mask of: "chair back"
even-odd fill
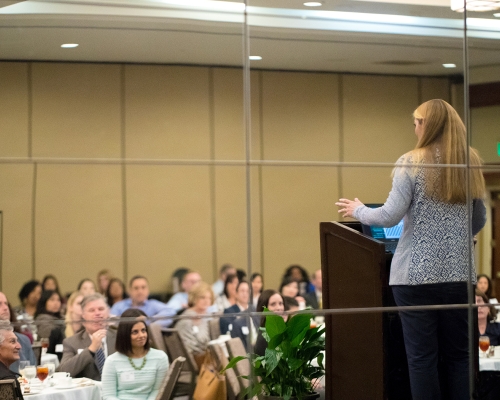
[[[186,358],[182,366],[181,372],[181,376],[179,379],[179,383],[176,387],[175,396],[188,395],[190,399],[191,399],[195,389],[197,377],[199,373],[199,369],[191,353],[187,351],[187,350],[177,330],[172,328],[164,329],[162,331],[167,354],[170,360],[174,360],[180,357]]]
[[[236,373],[239,379],[242,388],[247,388],[250,384],[249,380],[240,377],[243,376],[250,376],[251,372],[251,367],[249,359],[244,359],[239,361],[235,366]],[[247,353],[242,341],[238,336],[237,338],[233,338],[227,341],[226,344],[230,357],[233,358],[237,356],[245,356]]]
[[[241,391],[240,385],[234,369],[229,369],[225,372],[226,380],[226,384],[228,400],[235,400],[238,396]],[[226,367],[229,362],[223,351],[220,344],[212,344],[207,347],[214,361],[215,361],[217,370],[221,370]]]
[[[16,383],[14,379],[7,379],[3,380],[0,380],[0,399],[5,400],[19,400],[20,398],[17,393],[16,387]]]
[[[42,346],[41,346],[40,342],[36,342],[32,344],[32,349],[34,353],[36,361],[37,361],[37,365],[41,365]]]
[[[158,394],[155,400],[172,400],[174,392],[174,388],[180,375],[181,371],[183,365],[187,358],[181,357],[177,357],[170,366],[168,371],[161,386]]]
[[[211,340],[218,339],[221,334],[220,327],[220,319],[218,318],[213,318],[208,321],[209,325],[209,330]]]
[[[151,339],[153,347],[166,353],[168,351],[167,350],[164,339],[161,325],[156,322],[154,322],[149,325],[150,336],[151,334]]]

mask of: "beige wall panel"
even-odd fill
[[[433,99],[442,99],[450,103],[450,83],[449,79],[445,78],[421,78],[421,93],[422,97],[421,102],[424,102]]]
[[[33,178],[33,165],[21,164],[0,164],[0,209],[2,213],[2,261],[1,276],[2,280],[1,291],[5,293],[10,302],[15,306],[19,303],[17,295],[23,284],[32,277],[32,241],[31,237],[32,231],[32,200]]]
[[[37,173],[35,235],[36,257],[36,277],[41,278],[48,273],[54,273],[60,281],[63,292],[74,290],[80,280],[87,277],[95,280],[98,271],[105,268],[120,276],[123,269],[123,240],[121,174],[121,167],[112,165],[39,165]]]
[[[231,263],[237,268],[247,271],[248,267],[247,258],[247,229],[246,176],[245,167],[215,167],[215,211],[216,233],[217,263],[218,267],[225,263]],[[258,176],[258,171],[255,167],[251,172],[251,203],[252,271],[260,272],[260,212]]]
[[[392,167],[367,168],[355,167],[346,167],[341,169],[342,177],[342,197],[353,199],[356,197],[362,202],[367,203],[384,203],[387,198],[392,186]],[[340,219],[339,215],[336,219]]]
[[[264,167],[263,172],[262,194],[263,202],[263,233],[264,275],[265,287],[277,289],[284,271],[289,265],[294,263],[299,264],[311,272],[321,267],[319,236],[319,222],[335,219],[337,210],[334,204],[338,198],[337,183],[337,168],[291,167],[284,168],[278,167]]]
[[[209,67],[145,66],[130,65],[125,67],[126,150],[127,157],[134,158],[210,159]]]
[[[283,72],[272,72],[264,71],[263,75],[262,98],[263,152],[265,160],[339,161],[339,148],[338,144],[339,136],[338,95],[338,76],[334,74]]]
[[[128,277],[138,274],[143,274],[149,278],[151,289],[155,291],[165,291],[169,285],[172,272],[179,267],[184,266],[199,271],[204,279],[211,283],[213,279],[213,259],[209,167],[203,166],[127,166],[127,219],[128,241]]]
[[[33,155],[44,157],[82,157],[115,158],[120,157],[121,143],[120,65],[86,64],[33,63],[32,69],[33,93]]]
[[[500,141],[500,106],[489,106],[491,107],[472,108],[470,112],[471,124],[471,145],[477,149],[485,163],[497,163],[500,161],[500,157],[497,153],[497,145]]]
[[[216,160],[244,160],[246,156],[245,153],[245,124],[244,115],[243,70],[234,68],[214,68],[213,71],[214,102],[213,106],[214,112],[214,154]],[[259,72],[253,71],[251,74],[251,105],[252,151],[251,158],[256,159],[260,158],[260,146],[259,123],[260,119],[259,108]]]
[[[385,162],[394,163],[401,155],[414,148],[416,141],[413,124],[412,113],[418,104],[417,78],[373,76],[345,75],[343,79],[343,123],[344,161],[351,162]]]
[[[28,157],[28,70],[27,63],[22,63],[0,62],[0,144],[0,157]]]

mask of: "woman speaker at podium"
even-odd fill
[[[387,200],[382,207],[371,209],[358,200],[339,199],[336,204],[344,217],[353,217],[364,224],[392,227],[404,217],[404,228],[392,261],[390,276],[390,284],[398,306],[419,306],[468,303],[468,280],[475,284],[476,274],[474,265],[473,236],[481,230],[486,220],[486,212],[484,204],[485,186],[481,170],[481,160],[476,150],[467,145],[466,129],[457,112],[445,101],[436,99],[425,102],[414,111],[415,133],[418,141],[415,149],[400,157],[393,172],[393,185]],[[438,368],[438,354],[443,358],[447,374],[445,381],[451,399],[469,400],[468,309],[433,310],[400,312],[409,367],[411,388],[413,400],[440,400],[442,390],[439,383]]]

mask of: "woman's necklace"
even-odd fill
[[[146,363],[147,359],[147,358],[145,355],[142,363],[139,368],[136,366],[130,357],[128,357],[129,362],[132,367],[136,370],[138,371],[142,370]]]

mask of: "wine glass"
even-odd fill
[[[55,364],[53,363],[48,363],[43,366],[46,366],[48,369],[48,376],[51,382],[53,377],[53,376],[55,372]]]
[[[490,346],[490,338],[487,336],[480,336],[479,341],[479,345],[481,352],[482,350],[485,357],[486,357],[486,353],[488,350]]]
[[[34,366],[28,365],[30,366],[25,366],[24,371],[24,375],[27,380],[31,383],[31,380],[35,378],[36,376],[36,367]]]
[[[39,365],[36,370],[38,379],[41,381],[43,386],[44,382],[48,375],[49,371],[48,367],[45,365]]]
[[[46,354],[49,344],[49,339],[47,338],[43,338],[39,340],[42,348],[42,354]]]
[[[30,366],[30,364],[31,364],[29,360],[24,360],[19,362],[19,372],[25,379],[26,377],[24,371],[26,367]]]

